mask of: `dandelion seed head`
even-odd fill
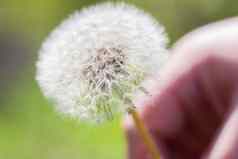
[[[128,107],[123,100],[133,98],[133,93],[139,86],[146,76],[150,75],[156,72],[166,60],[168,56],[166,48],[167,38],[164,32],[164,28],[154,20],[151,16],[132,6],[124,3],[110,3],[108,2],[87,8],[73,14],[56,28],[45,41],[39,53],[39,58],[37,64],[37,73],[36,78],[45,96],[53,100],[58,111],[80,119],[100,122],[111,118],[118,112],[125,112]]]

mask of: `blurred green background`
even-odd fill
[[[37,56],[37,51],[40,47],[43,40],[51,30],[73,11],[101,1],[93,0],[0,0],[0,159],[100,159],[121,159],[126,158],[126,143],[119,119],[103,125],[91,126],[65,118],[60,117],[42,95],[34,79],[35,63]],[[195,28],[213,21],[220,20],[229,17],[236,16],[238,12],[238,0],[130,0],[129,2],[149,12],[159,20],[165,26],[171,40],[171,45],[179,38],[186,33]]]

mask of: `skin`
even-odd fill
[[[151,95],[135,101],[135,104],[140,107],[139,112],[143,120],[150,131],[161,153],[162,159],[238,159],[238,18],[233,18],[227,20],[207,25],[188,34],[178,41],[174,46],[171,51],[173,55],[168,63],[161,72],[159,80],[155,80],[150,84],[152,88],[149,91]],[[141,140],[138,136],[137,132],[129,116],[125,122],[124,126],[128,142],[128,159],[149,159],[151,158]]]

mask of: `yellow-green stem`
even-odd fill
[[[135,108],[132,108],[128,110],[128,113],[131,115],[135,125],[137,129],[140,136],[144,142],[144,143],[147,148],[153,159],[160,159],[160,155],[157,147],[154,141],[152,136],[149,132],[147,128],[145,126],[143,122],[140,117]]]

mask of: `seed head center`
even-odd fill
[[[89,83],[90,87],[94,89],[95,88],[99,89],[102,91],[106,91],[110,90],[114,82],[115,83],[121,77],[126,75],[125,66],[124,68],[126,58],[124,54],[123,53],[122,49],[116,48],[102,48],[97,50],[97,53],[95,57],[91,57],[90,61],[90,65],[88,65],[84,68],[83,73],[85,77]]]

